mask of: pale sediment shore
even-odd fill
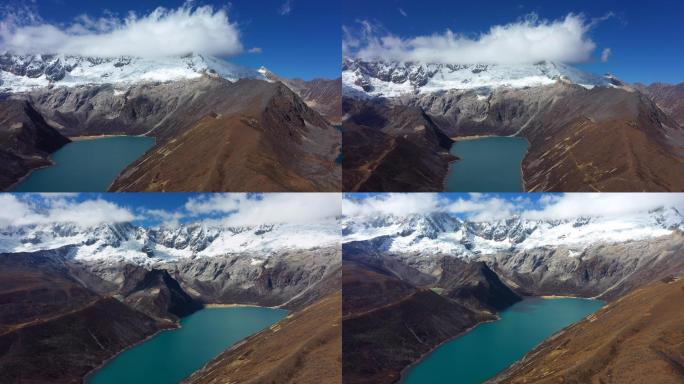
[[[248,307],[267,308],[277,308],[275,307],[266,307],[258,305],[250,304],[227,304],[212,303],[208,304],[205,304],[204,307],[207,308],[223,308],[244,307]]]
[[[105,138],[117,137],[121,137],[132,136],[130,135],[116,134],[118,135],[94,135],[76,136],[68,137],[69,140],[74,141],[83,141],[100,139]]]

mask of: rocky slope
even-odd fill
[[[678,171],[684,163],[684,131],[675,120],[663,112],[646,96],[612,77],[597,77],[557,63],[541,63],[529,66],[457,66],[362,62],[357,60],[347,60],[343,71],[344,93],[351,100],[343,103],[351,125],[356,112],[354,105],[359,103],[403,105],[417,107],[427,115],[443,134],[453,138],[478,135],[523,136],[532,144],[522,164],[525,190],[532,191],[678,191],[684,189],[684,181]],[[383,114],[368,126],[396,138],[405,134],[392,128],[390,114]],[[433,179],[429,185],[421,177],[410,180],[414,189],[443,190],[443,180]],[[404,161],[416,163],[425,156],[435,156],[426,148],[422,153]],[[376,166],[378,177],[392,178],[391,174],[382,172],[382,167]],[[419,128],[423,123],[415,120],[407,122],[409,126]],[[363,146],[363,142],[357,142],[351,137],[352,145]],[[445,158],[441,166],[448,166]]]
[[[144,58],[125,56],[115,58],[107,57],[91,57],[57,54],[44,55],[36,54],[17,55],[9,52],[5,52],[0,55],[0,92],[13,93],[48,87],[69,87],[100,84],[109,84],[124,88],[128,85],[146,82],[166,82],[187,79],[198,78],[205,74],[217,75],[233,82],[241,78],[263,78],[257,71],[232,64],[214,57],[197,54],[190,54],[182,56],[155,58]]]
[[[409,192],[440,191],[448,170],[448,162],[457,159],[448,153],[452,142],[434,123],[429,117],[418,108],[344,99],[343,108],[348,116],[343,125],[342,137],[343,168],[342,180],[344,191],[404,191]]]
[[[633,290],[618,300],[611,303],[582,321],[572,325],[543,342],[521,360],[493,379],[489,383],[586,383],[590,382],[613,383],[681,383],[684,379],[682,365],[684,361],[684,321],[680,307],[675,304],[684,300],[684,280],[671,277]]]
[[[174,127],[180,119],[168,118],[175,123],[161,125],[151,134],[162,138],[156,146],[122,172],[109,189],[113,191],[186,191],[190,190],[213,191],[339,191],[341,168],[336,162],[341,142],[339,131],[330,125],[283,84],[252,80],[242,80],[235,83],[226,83],[221,80],[209,80],[212,84],[208,87],[200,87],[201,96],[193,96],[193,101],[184,105],[177,113],[193,117],[189,125]]]
[[[296,78],[292,79],[284,78],[275,74],[264,67],[257,71],[266,78],[272,81],[279,81],[283,83],[300,96],[310,107],[318,112],[333,124],[340,124],[342,117],[341,98],[342,100],[342,83],[341,78],[331,80],[329,79],[321,79],[305,80]]]
[[[0,377],[3,382],[75,382],[116,353],[159,330],[175,326],[180,318],[202,308],[204,304],[251,304],[301,310],[339,291],[340,266],[339,227],[334,222],[329,225],[267,225],[248,227],[205,226],[198,224],[153,228],[124,224],[83,227],[65,224],[11,226],[0,230],[0,325]],[[283,360],[302,359],[312,364],[310,372],[297,368],[289,372],[297,379],[339,369],[339,359],[335,360],[335,328],[331,323],[331,328],[302,346],[301,354],[284,355]],[[318,365],[310,356],[312,350],[325,351],[332,360]],[[280,328],[280,334],[288,340],[290,328],[296,333],[297,327]],[[317,319],[335,317],[334,313],[323,311]],[[319,349],[319,342],[333,343]],[[55,348],[41,348],[46,342]],[[43,372],[36,366],[47,367]]]
[[[354,97],[379,97],[390,98],[408,94],[429,94],[450,89],[485,91],[498,88],[523,88],[549,85],[559,81],[578,84],[587,88],[615,85],[612,77],[602,77],[583,72],[565,64],[545,61],[532,64],[502,65],[486,64],[431,64],[376,61],[367,61],[351,58],[344,58],[342,66],[344,93]]]
[[[341,167],[336,161],[340,151],[341,134],[291,90],[279,82],[270,82],[257,72],[238,68],[216,59],[196,55],[153,61],[131,58],[110,59],[33,56],[28,58],[4,55],[5,64],[0,72],[6,85],[17,76],[25,86],[10,86],[11,98],[28,101],[49,125],[65,136],[116,135],[147,135],[157,138],[156,145],[144,157],[128,167],[112,186],[112,190],[155,191],[284,191],[332,191],[340,189]],[[44,78],[54,65],[62,66],[66,74],[45,84],[27,86],[26,79]]]
[[[342,290],[343,288],[342,323],[344,336],[342,345],[343,383],[393,383],[398,381],[404,368],[443,342],[459,335],[477,323],[495,318],[493,314],[469,308],[454,300],[444,297],[429,289],[419,288],[394,276],[390,270],[377,265],[372,266],[359,261],[359,256],[354,260],[346,260],[346,251],[344,257]]]
[[[0,98],[0,190],[7,189],[32,169],[50,165],[49,155],[69,142],[69,140],[49,125],[39,113],[26,101]]]
[[[637,84],[635,86],[638,90],[652,98],[659,108],[666,112],[677,121],[680,125],[684,126],[684,83],[681,83],[674,85],[662,83],[654,83],[649,85]]]
[[[8,383],[29,382],[78,383],[86,373],[96,368],[119,351],[136,343],[160,330],[171,327],[174,323],[157,320],[124,304],[114,298],[100,295],[85,286],[81,280],[69,271],[69,267],[63,263],[62,252],[58,250],[33,253],[0,254],[0,381]]]
[[[343,258],[346,268],[343,277],[344,304],[343,313],[345,337],[343,355],[354,362],[344,366],[350,373],[348,383],[361,383],[369,377],[386,382],[396,382],[402,369],[418,360],[423,354],[475,324],[492,318],[493,314],[520,300],[522,296],[565,295],[616,300],[630,291],[672,275],[684,275],[684,238],[681,214],[676,210],[662,208],[629,217],[586,217],[563,220],[528,220],[516,217],[505,220],[486,222],[473,222],[442,213],[403,216],[377,215],[366,217],[346,217],[343,221]],[[431,323],[429,328],[421,328],[425,323],[411,324],[414,315]],[[453,315],[448,324],[462,327],[446,328],[438,319]],[[448,308],[453,305],[461,306],[455,313]],[[418,296],[419,304],[409,299]]]
[[[262,383],[340,383],[342,379],[341,345],[342,340],[341,316],[340,312],[342,298],[337,278],[336,282],[337,292],[322,296],[313,303],[290,314],[286,318],[225,351],[183,382],[200,384],[217,382]]]
[[[468,267],[487,275],[492,271],[507,285],[526,295],[572,295],[610,299],[617,297],[634,288],[684,269],[684,264],[680,256],[684,250],[683,217],[675,208],[650,211],[630,217],[611,218],[601,217],[560,220],[527,220],[519,218],[490,222],[471,222],[442,213],[401,217],[391,216],[362,219],[347,218],[343,225],[344,257],[348,257],[346,250],[350,248],[390,261],[397,276],[407,280],[412,274],[415,283],[441,287],[438,282],[456,281],[452,275],[455,270],[467,277]],[[492,288],[497,288],[500,284],[490,279]],[[483,261],[487,268],[476,265]]]
[[[9,228],[0,232],[0,250],[13,253],[27,251],[33,252],[63,249],[65,263],[82,275],[81,279],[89,283],[90,288],[102,293],[122,295],[124,301],[149,309],[149,315],[158,316],[160,311],[175,316],[181,316],[196,308],[195,300],[204,303],[238,303],[277,306],[301,296],[300,303],[306,303],[306,291],[316,292],[315,285],[340,268],[339,234],[336,222],[332,221],[326,225],[273,225],[246,227],[207,226],[196,224],[154,228],[138,227],[130,224],[106,225],[84,228],[73,225],[35,225]],[[97,276],[100,281],[91,281],[90,276]]]

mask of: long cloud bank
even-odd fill
[[[589,61],[597,46],[588,35],[594,23],[577,14],[569,14],[563,19],[548,21],[531,14],[519,21],[503,25],[492,26],[488,31],[476,37],[469,37],[447,30],[443,33],[405,38],[387,32],[365,20],[360,21],[361,29],[344,28],[343,50],[346,55],[368,60],[380,59],[407,62],[454,64],[512,64],[533,63],[545,60],[572,63]]]
[[[200,53],[212,55],[233,55],[241,53],[243,49],[237,24],[230,21],[226,9],[215,9],[211,6],[195,7],[189,2],[177,9],[157,8],[147,15],[137,15],[131,11],[124,19],[111,15],[95,19],[87,15],[81,15],[68,25],[57,25],[44,22],[40,17],[32,13],[6,14],[0,22],[0,50],[23,54],[67,54],[104,57],[133,56],[142,57],[158,57]]]
[[[684,213],[684,193],[586,193],[546,194],[537,199],[520,195],[512,198],[505,198],[500,195],[478,194],[463,195],[449,198],[447,194],[427,193],[405,194],[390,193],[363,198],[358,198],[348,195],[344,198],[342,212],[345,217],[370,217],[390,214],[398,216],[443,212],[466,217],[474,221],[491,221],[508,219],[517,216],[534,220],[559,220],[583,217],[623,217],[643,213],[660,208],[674,208]]]
[[[96,194],[71,194],[67,195],[51,194],[9,194],[0,194],[0,229],[10,227],[46,224],[72,224],[83,227],[139,221],[152,225],[176,225],[180,222],[198,222],[212,225],[233,227],[278,224],[314,224],[336,219],[341,216],[342,195],[330,193],[287,193],[255,194],[233,193],[199,194],[190,196],[185,203],[172,209],[153,209],[142,206],[130,207],[124,196],[115,202],[106,200]]]

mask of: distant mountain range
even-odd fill
[[[281,224],[235,227],[227,227],[218,223],[212,225],[203,223],[155,227],[136,226],[129,223],[113,224],[104,224],[93,227],[83,227],[73,224],[52,224],[11,227],[0,232],[0,252],[32,252],[71,247],[70,255],[75,259],[85,262],[100,262],[112,264],[129,263],[148,266],[200,257],[214,257],[230,255],[243,255],[252,253],[256,255],[248,264],[255,266],[263,264],[269,256],[289,250],[309,250],[327,246],[332,247],[339,243],[339,232],[337,222],[331,219],[329,223],[306,225]]]
[[[445,213],[416,214],[404,217],[391,215],[383,216],[377,215],[367,218],[345,218],[343,222],[343,238],[345,242],[372,241],[372,245],[391,253],[414,253],[418,257],[440,256],[445,255],[466,259],[499,252],[528,250],[546,247],[569,247],[568,254],[572,257],[590,245],[605,242],[621,242],[668,235],[677,230],[684,231],[684,217],[676,208],[662,208],[653,211],[628,217],[584,217],[569,219],[543,220],[533,220],[517,217],[487,222],[470,221]]]
[[[116,58],[101,58],[55,55],[13,55],[6,53],[0,56],[0,95],[0,139],[3,145],[0,156],[7,159],[3,164],[0,188],[8,188],[33,169],[50,164],[49,155],[69,141],[67,137],[107,135],[142,135],[156,137],[156,145],[136,163],[130,165],[109,188],[121,191],[340,191],[341,167],[337,162],[341,145],[340,132],[330,125],[340,121],[339,102],[341,91],[336,80],[305,81],[267,78],[258,71],[237,66],[213,57],[199,55],[154,59],[126,57]]]
[[[343,62],[344,159],[343,185],[345,191],[443,191],[450,162],[459,160],[448,152],[454,140],[470,136],[517,136],[526,138],[531,144],[522,164],[523,187],[527,191],[684,191],[684,177],[677,170],[684,166],[684,129],[681,124],[675,89],[629,85],[611,75],[597,76],[560,63],[548,62],[517,65],[450,65],[368,61],[346,58]]]
[[[467,90],[479,90],[484,98],[493,89],[504,87],[513,88],[521,88],[550,85],[560,80],[569,83],[577,84],[587,88],[602,86],[621,85],[620,81],[609,75],[603,77],[584,72],[565,64],[545,61],[533,64],[502,65],[490,64],[431,64],[370,61],[348,58],[343,61],[342,69],[345,95],[354,96],[365,95],[371,97],[398,97],[406,94],[431,93],[452,89]]]
[[[649,285],[684,275],[684,216],[673,207],[662,208],[622,217],[596,216],[557,220],[531,220],[515,216],[504,220],[478,221],[465,220],[446,213],[354,216],[343,218],[343,331],[344,335],[343,368],[345,383],[393,383],[400,380],[405,369],[444,342],[462,334],[481,322],[495,320],[496,313],[529,296],[566,296],[596,298],[613,303],[622,303],[622,298]],[[550,339],[498,380],[504,382],[538,376],[530,367],[546,366],[541,349],[557,348],[558,342]],[[572,360],[593,356],[587,361],[610,361],[587,353],[586,346],[573,345]],[[605,332],[588,323],[582,329],[598,337]],[[630,306],[631,313],[642,313],[639,306]],[[563,341],[577,333],[571,329]],[[649,355],[650,362],[664,360]],[[602,339],[603,345],[610,345],[610,339]],[[572,369],[572,375],[580,375],[579,369]],[[622,348],[619,360],[626,359]],[[633,377],[644,377],[632,372]]]
[[[0,382],[26,381],[68,383],[82,380],[85,375],[121,351],[161,330],[178,327],[179,319],[201,309],[208,304],[245,304],[288,308],[311,327],[321,318],[339,318],[339,303],[336,312],[326,300],[339,300],[341,260],[339,242],[339,224],[334,221],[318,225],[267,225],[236,227],[194,224],[152,228],[123,223],[83,227],[67,224],[51,224],[7,227],[0,231],[0,308],[0,344],[15,346],[0,353]],[[317,351],[325,351],[333,359],[324,365],[316,364],[301,370],[307,375],[323,375],[326,369],[336,369],[341,336],[339,329],[330,324],[320,328]],[[287,339],[303,330],[289,324],[289,315],[280,326],[281,349],[269,348],[268,360],[282,361],[306,357],[311,354],[305,348],[293,350],[282,347],[303,341]],[[240,345],[244,348],[262,348],[257,339]],[[275,375],[278,371],[259,365],[260,374]]]

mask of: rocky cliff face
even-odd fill
[[[611,302],[597,317],[602,318],[629,297],[629,292],[641,292],[644,286],[672,276],[684,276],[684,236],[681,231],[682,215],[674,209],[658,209],[614,222],[607,217],[583,217],[565,220],[528,220],[518,217],[490,222],[473,222],[442,213],[403,216],[377,215],[366,217],[346,217],[343,221],[343,273],[344,381],[350,383],[399,381],[401,370],[441,343],[459,335],[473,325],[493,318],[494,314],[520,300],[522,296],[563,295],[598,298]],[[562,344],[552,338],[498,380],[508,382],[512,380],[545,382],[548,371],[538,375],[541,366],[553,365],[553,377],[577,377],[578,382],[588,381],[587,370],[562,363],[555,357],[548,363],[548,356],[557,356],[551,349],[563,347],[575,336],[572,326]],[[584,344],[571,355],[583,364],[593,364],[587,349]],[[590,318],[580,333],[592,327]],[[607,367],[600,374],[606,377]]]
[[[370,220],[349,218],[345,219],[343,256],[348,258],[361,253],[366,260],[378,260],[393,271],[394,275],[411,283],[451,289],[446,283],[462,287],[466,282],[473,287],[485,287],[494,292],[499,292],[500,283],[524,295],[570,295],[613,299],[638,286],[663,278],[669,273],[684,273],[684,266],[680,256],[683,251],[682,216],[675,208],[659,209],[616,221],[599,217],[562,220],[527,220],[519,218],[489,222],[471,222],[442,213],[401,217],[392,216],[376,217]],[[477,289],[456,291],[454,295],[474,296],[487,303],[487,297],[476,293]],[[497,296],[504,303],[511,303],[512,296],[506,294]],[[469,272],[477,271],[484,279],[469,279]]]
[[[9,383],[34,382],[72,383],[81,381],[84,375],[118,352],[140,341],[158,331],[173,326],[171,322],[155,319],[113,298],[100,295],[85,285],[84,279],[93,283],[99,279],[93,276],[82,279],[72,272],[64,258],[66,251],[62,249],[29,253],[0,254],[0,365],[0,381]]]
[[[284,78],[275,74],[264,67],[258,70],[261,75],[270,80],[284,83],[289,88],[300,96],[310,107],[318,112],[332,123],[337,124],[341,123],[342,113],[341,105],[342,93],[342,83],[341,78],[331,80],[327,79],[321,79],[305,80],[296,78],[292,79]]]
[[[69,142],[69,140],[48,124],[41,114],[37,112],[29,102],[10,98],[4,99],[0,98],[0,191],[8,188],[31,170],[37,168],[50,165],[49,155]]]
[[[353,106],[359,103],[417,107],[429,117],[440,132],[452,138],[478,135],[523,136],[532,144],[523,162],[524,188],[529,191],[678,191],[684,189],[684,181],[677,171],[684,163],[684,131],[674,119],[663,112],[646,96],[612,77],[600,78],[560,64],[544,63],[520,67],[484,66],[457,66],[346,61],[343,80],[346,97],[351,100],[344,103],[349,125],[353,126],[358,111]],[[391,130],[391,114],[385,112],[367,126],[390,135],[389,139],[405,137],[403,132]],[[433,180],[431,185],[415,176],[408,180],[414,188],[442,189],[442,180]],[[392,178],[391,174],[383,172],[382,159],[368,155],[367,163],[373,162],[378,177]],[[404,162],[418,164],[424,156],[434,155],[435,149],[423,148],[421,155],[406,158]],[[414,119],[408,126],[417,130],[422,124]],[[363,147],[363,143],[350,136],[351,145]],[[442,166],[446,167],[449,159],[442,159]],[[351,164],[350,172],[355,170],[355,164]]]
[[[90,289],[104,295],[117,295],[134,307],[155,317],[176,319],[198,308],[197,303],[239,303],[272,306],[284,305],[297,306],[306,305],[321,294],[329,293],[320,283],[339,271],[340,257],[338,227],[334,221],[327,225],[273,225],[245,227],[204,226],[195,224],[153,228],[138,227],[130,224],[104,225],[88,228],[71,225],[36,225],[7,228],[0,235],[0,249],[7,253],[51,251],[59,248],[61,262]]]
[[[399,380],[403,369],[443,342],[462,333],[479,322],[495,319],[492,314],[473,309],[454,300],[443,296],[432,290],[415,286],[397,277],[390,268],[373,262],[368,263],[362,254],[348,260],[345,253],[344,258],[342,287],[343,291],[342,316],[343,336],[342,350],[343,362],[343,383],[393,383]]]
[[[655,83],[650,85],[636,84],[635,86],[638,90],[651,97],[658,107],[667,113],[681,125],[684,126],[684,83],[674,85],[661,83]]]
[[[157,138],[156,146],[141,159],[124,171],[112,186],[112,190],[155,191],[331,191],[340,190],[341,167],[337,162],[341,145],[341,134],[297,95],[280,82],[270,82],[258,72],[241,69],[215,59],[196,55],[165,60],[146,60],[135,58],[107,59],[41,56],[19,57],[5,55],[0,70],[0,81],[14,97],[27,100],[47,124],[65,136],[102,135],[147,135]],[[307,83],[296,88],[312,100],[335,99],[330,93],[331,85],[311,86]],[[30,79],[43,79],[53,66],[58,66],[66,74],[58,80],[45,80],[45,84],[32,84]],[[19,178],[27,172],[25,168],[16,167]]]
[[[71,87],[89,85],[113,84],[124,88],[129,85],[146,82],[165,82],[188,79],[198,78],[205,74],[219,76],[231,81],[243,78],[257,78],[264,79],[257,71],[235,65],[211,56],[192,54],[181,56],[158,58],[143,58],[127,56],[117,57],[89,57],[59,54],[31,54],[19,55],[4,51],[0,56],[0,93],[15,93],[50,87]]]
[[[88,228],[63,224],[49,225],[11,226],[0,231],[0,340],[0,380],[4,382],[28,381],[66,383],[81,381],[84,375],[120,351],[160,330],[177,326],[178,319],[200,309],[206,304],[251,304],[301,310],[312,322],[335,317],[326,303],[322,312],[313,315],[304,308],[326,302],[324,298],[339,293],[341,261],[338,226],[307,226],[267,225],[248,227],[208,227],[194,224],[170,227],[146,228],[129,224],[103,225]],[[301,348],[313,348],[332,359],[326,367],[315,364],[322,375],[339,368],[339,324],[329,324],[325,330],[321,329],[315,341],[303,342]],[[312,359],[311,351],[281,356],[286,365],[292,359]],[[293,327],[289,318],[281,325],[311,334],[309,326],[300,329],[298,321]],[[302,378],[314,373],[313,369],[304,373],[290,370],[293,377]],[[288,348],[291,334],[279,329]]]

